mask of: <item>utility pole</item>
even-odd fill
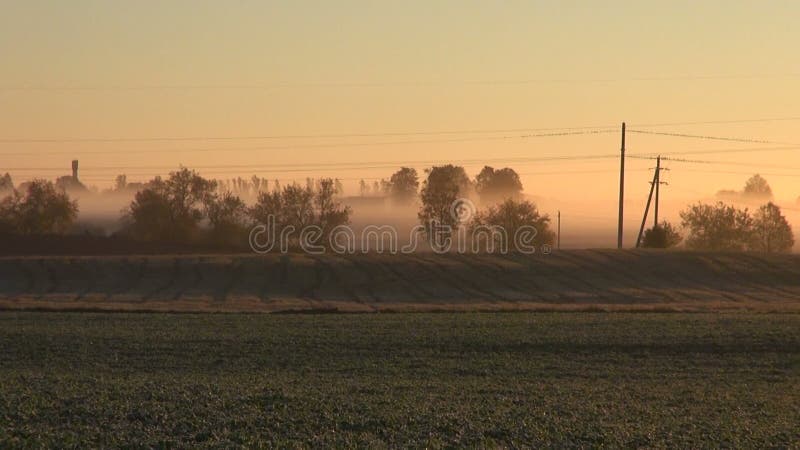
[[[663,171],[669,171],[669,169],[661,167],[661,159],[660,154],[657,158],[656,173],[655,199],[654,220],[654,227],[658,226],[659,215],[660,195],[660,185],[668,185],[668,183],[660,181],[660,173]]]
[[[623,121],[621,132],[621,143],[620,166],[620,180],[619,203],[618,232],[618,237],[617,241],[618,249],[622,249],[623,239],[623,225],[624,181],[625,159],[625,137],[626,125]]]
[[[636,243],[637,248],[640,246],[643,235],[645,225],[654,191],[655,191],[654,222],[654,229],[658,226],[659,193],[661,183],[662,184],[668,184],[665,182],[660,182],[660,172],[667,169],[661,168],[661,159],[660,155],[656,158],[657,163],[651,184],[650,191]]]
[[[652,200],[654,189],[657,184],[658,176],[658,171],[657,169],[653,176],[653,180],[651,183],[650,189],[646,206],[642,220],[640,228],[636,242],[636,249],[640,246],[647,218],[649,212],[649,208]]]
[[[655,195],[654,218],[654,229],[658,226],[659,199],[660,183],[660,171],[661,169],[660,164],[661,158],[659,154],[656,160],[657,162],[655,172]]]
[[[561,222],[561,214],[559,209],[557,212],[557,249],[561,250],[560,249],[560,242]]]

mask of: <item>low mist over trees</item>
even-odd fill
[[[300,230],[310,226],[317,227],[303,240],[310,244],[327,245],[332,231],[338,226],[350,223],[352,210],[341,203],[343,188],[341,180],[308,178],[301,182],[282,183],[257,176],[217,180],[207,179],[189,168],[181,168],[164,178],[156,177],[146,182],[129,182],[124,174],[117,176],[111,189],[71,193],[65,181],[60,184],[43,180],[26,181],[15,188],[10,174],[0,175],[0,233],[22,235],[53,234],[88,234],[132,240],[195,245],[212,244],[213,248],[246,249],[250,230],[254,224],[267,224],[272,216],[277,232],[293,229],[289,245],[298,244]],[[472,180],[463,167],[449,164],[427,168],[422,184],[415,168],[401,167],[388,178],[371,183],[360,181],[360,186],[374,198],[350,204],[384,207],[387,201],[394,205],[418,204],[417,219],[431,238],[431,223],[437,223],[446,232],[474,232],[479,227],[503,227],[507,245],[519,228],[529,226],[538,230],[532,245],[550,244],[555,240],[548,215],[539,212],[536,204],[523,199],[523,187],[518,173],[510,168],[495,169],[486,165]],[[647,248],[672,248],[680,245],[689,250],[790,252],[794,244],[793,232],[779,206],[771,201],[752,211],[719,201],[713,204],[694,203],[680,213],[680,227],[664,221],[645,231],[641,244]],[[78,214],[78,200],[91,200],[87,207],[90,211],[107,194],[109,199],[127,203],[118,222],[106,218],[106,226],[91,221],[75,225]],[[755,199],[772,197],[772,189],[763,177],[754,174],[735,195]],[[396,208],[393,212],[410,213],[407,208]],[[360,199],[344,198],[345,202]]]
[[[407,204],[414,201],[418,193],[419,183],[417,171],[413,168],[403,167],[392,175],[388,183],[388,191],[391,198],[396,202],[402,204]]]
[[[350,209],[341,205],[335,198],[337,187],[334,179],[307,180],[305,186],[295,183],[281,187],[275,182],[273,191],[266,191],[267,180],[254,178],[248,182],[234,183],[238,189],[244,189],[246,183],[248,192],[259,191],[255,204],[249,208],[241,198],[229,190],[220,189],[218,182],[206,179],[193,171],[184,168],[173,173],[165,180],[157,178],[148,183],[144,189],[137,192],[127,211],[127,232],[137,239],[174,242],[194,242],[203,240],[215,244],[241,246],[246,244],[250,225],[274,223],[278,232],[293,226],[295,241],[299,236],[300,230],[308,226],[319,226],[320,234],[309,239],[310,243],[324,243],[334,227],[349,223]]]
[[[755,174],[747,180],[742,191],[728,190],[721,190],[715,195],[721,200],[738,201],[750,203],[754,202],[759,203],[772,200],[773,194],[771,187],[765,178],[758,174]]]
[[[771,188],[766,180],[758,174],[757,174],[748,179],[743,190],[743,194],[748,197],[760,200],[769,200],[773,198],[773,194]]]
[[[68,231],[77,217],[78,207],[76,201],[70,199],[69,195],[61,189],[57,189],[53,182],[42,180],[35,180],[26,184],[23,192],[13,191],[0,201],[0,232],[24,235],[62,234]]]
[[[486,205],[496,204],[508,199],[520,199],[523,188],[519,175],[512,168],[495,169],[486,165],[476,177],[475,187],[482,203]]]

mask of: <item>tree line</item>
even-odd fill
[[[723,190],[717,193],[718,202],[714,203],[699,203],[689,206],[680,212],[681,228],[686,234],[685,239],[679,228],[664,220],[646,231],[643,237],[643,246],[653,248],[672,248],[683,242],[684,247],[695,250],[728,251],[790,252],[794,244],[794,238],[792,229],[779,206],[772,202],[773,194],[768,182],[761,176],[757,174],[748,179],[741,191]],[[728,203],[735,201],[750,203],[762,203],[753,213],[747,207],[740,208]]]
[[[251,227],[272,217],[278,230],[291,228],[298,230],[311,226],[319,227],[314,242],[324,246],[335,227],[351,223],[352,209],[342,203],[342,182],[332,178],[308,179],[305,184],[293,183],[282,186],[257,177],[227,183],[204,178],[189,168],[181,168],[165,178],[156,177],[145,183],[128,183],[124,175],[117,178],[115,190],[130,189],[134,197],[122,214],[120,235],[144,241],[191,243],[199,242],[227,246],[243,246]],[[423,182],[414,168],[402,167],[381,184],[382,193],[394,204],[417,206],[417,219],[429,234],[432,223],[473,231],[480,226],[501,226],[509,237],[522,227],[531,226],[537,230],[535,245],[552,244],[555,237],[549,215],[540,213],[536,204],[523,198],[523,186],[517,172],[510,168],[485,167],[472,179],[462,166],[448,164],[425,169]],[[712,204],[697,203],[680,212],[680,228],[664,220],[644,233],[643,246],[653,248],[671,248],[680,245],[693,250],[783,252],[790,251],[794,243],[791,227],[777,205],[769,201],[752,212],[720,201]],[[0,181],[0,233],[12,235],[66,234],[78,216],[78,202],[70,197],[63,185],[44,180],[34,180],[15,189],[8,173]],[[771,190],[763,177],[755,176],[748,181],[743,192],[771,199]],[[479,208],[465,221],[453,213],[452,206],[461,198],[473,199]],[[246,203],[239,194],[245,191],[255,195],[255,202]],[[508,239],[496,235],[493,239]]]

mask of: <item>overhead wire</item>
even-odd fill
[[[800,146],[800,144],[767,140],[751,138],[723,137],[717,136],[701,135],[673,132],[663,132],[648,130],[644,130],[628,129],[627,132],[640,134],[664,136],[709,140],[727,141],[749,143],[766,144],[785,145]]]
[[[303,139],[324,139],[408,136],[473,134],[510,133],[526,133],[546,131],[548,133],[529,134],[506,136],[494,136],[490,139],[545,137],[608,133],[616,131],[616,127],[610,126],[595,126],[593,127],[534,128],[467,130],[454,130],[432,131],[366,133],[299,135],[271,135],[249,136],[220,136],[188,137],[172,136],[150,137],[112,137],[48,138],[0,138],[0,143],[5,144],[36,143],[83,143],[92,142],[105,143],[138,142],[181,141],[223,141],[256,140]],[[419,141],[392,141],[390,143],[416,143]],[[337,145],[352,145],[348,143],[338,143]]]
[[[516,133],[550,131],[563,131],[602,130],[609,133],[618,129],[618,125],[596,125],[591,126],[543,127],[484,129],[440,130],[385,132],[333,133],[269,135],[225,136],[167,136],[145,137],[84,137],[62,138],[0,138],[0,143],[5,144],[38,143],[92,143],[147,142],[170,141],[215,141],[250,140],[305,139],[325,139],[406,136],[480,134],[503,133]],[[741,119],[728,120],[675,122],[630,124],[631,127],[638,127],[647,128],[651,127],[749,123],[800,120],[800,117],[775,117],[771,118]],[[651,134],[678,135],[680,133],[662,133],[643,130],[628,129],[632,132]],[[554,132],[553,136],[562,135]],[[728,137],[726,140],[735,140]],[[744,142],[753,142],[751,139]]]

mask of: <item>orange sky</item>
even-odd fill
[[[284,180],[322,174],[346,179],[354,192],[357,179],[388,176],[395,162],[410,162],[421,169],[435,162],[463,162],[474,175],[486,159],[496,166],[510,165],[522,173],[527,193],[550,199],[547,205],[572,211],[591,210],[590,217],[615,217],[618,163],[615,159],[509,162],[513,159],[614,154],[619,151],[619,134],[519,138],[548,131],[517,131],[575,127],[617,127],[625,119],[635,129],[765,140],[782,144],[763,144],[632,134],[628,136],[629,153],[664,153],[753,148],[800,147],[799,120],[645,127],[652,124],[800,117],[799,3],[790,1],[754,2],[707,1],[578,3],[531,1],[488,2],[318,2],[212,1],[118,2],[77,0],[69,1],[5,1],[0,22],[0,136],[1,170],[11,172],[17,182],[34,175],[49,177],[68,172],[70,159],[79,157],[85,182],[108,187],[115,174],[124,172],[134,181],[185,163],[212,177],[258,174]],[[794,206],[800,191],[800,157],[796,149],[683,155],[713,163],[670,163],[664,197],[677,203],[663,212],[675,217],[679,205],[724,188],[741,188],[749,173],[763,172],[784,206]],[[652,161],[628,160],[629,199],[634,206],[644,202]],[[29,142],[50,139],[90,139],[76,142]],[[632,220],[641,213],[641,205],[630,207]],[[297,136],[342,135],[362,136],[311,138]],[[461,131],[453,134],[416,134],[441,131]],[[192,137],[235,138],[183,140]],[[172,139],[127,141],[118,139]]]

